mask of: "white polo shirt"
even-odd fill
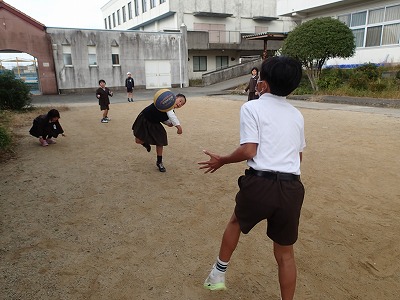
[[[257,170],[282,172],[300,175],[300,161],[299,152],[302,152],[306,145],[304,133],[304,119],[299,110],[286,101],[286,97],[281,97],[266,93],[261,95],[259,99],[246,102],[241,108],[240,117],[240,144],[251,143],[258,143],[256,156],[252,159],[247,161],[248,166]]]

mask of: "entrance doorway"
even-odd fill
[[[32,94],[40,94],[40,88],[38,74],[38,68],[37,59],[29,54],[13,51],[0,51],[0,72],[4,72],[6,70],[13,72],[16,79],[20,79],[29,87]]]
[[[171,68],[170,61],[166,60],[149,60],[145,62],[145,67],[146,85],[146,89],[165,88],[171,88]]]

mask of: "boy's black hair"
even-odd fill
[[[257,72],[258,75],[259,71],[257,67],[253,67],[251,70],[251,72],[254,70],[258,71]]]
[[[100,79],[99,82],[99,86],[101,82],[107,83],[104,81],[106,80]]]
[[[175,95],[175,98],[182,97],[185,99],[185,104],[187,101],[187,100],[185,96],[186,95],[184,95],[180,93],[179,93]]]
[[[60,114],[58,110],[54,109],[52,109],[47,113],[47,117],[50,121],[53,118],[57,117],[60,118]]]
[[[260,79],[267,82],[270,89],[270,93],[279,96],[287,96],[297,88],[299,84],[302,77],[302,68],[301,63],[297,60],[293,58],[285,56],[275,56],[267,59],[262,63],[260,74]]]

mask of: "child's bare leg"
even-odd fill
[[[219,257],[220,260],[224,262],[229,262],[232,255],[238,243],[241,231],[240,228],[238,221],[236,217],[235,213],[233,213],[232,216],[227,225],[224,232],[220,248]]]
[[[281,300],[292,300],[294,297],[296,282],[297,273],[295,260],[294,256],[294,252],[293,245],[288,246],[284,246],[274,243],[274,255],[278,265],[278,273],[281,292]]]

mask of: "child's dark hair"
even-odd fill
[[[60,118],[60,114],[58,110],[54,109],[51,109],[47,114],[47,118],[50,120],[56,117],[59,118]]]
[[[297,88],[299,84],[302,77],[302,67],[300,62],[296,59],[285,56],[276,56],[266,59],[262,64],[260,74],[260,79],[267,82],[270,89],[270,93],[279,96],[287,96]]]
[[[185,104],[187,100],[186,98],[183,94],[179,93],[177,94],[176,94],[175,98],[182,97],[185,99]]]
[[[257,67],[253,67],[251,70],[251,72],[254,70],[258,71],[257,72],[258,75],[259,71]]]
[[[99,81],[99,86],[101,82],[106,83],[105,80],[101,79]]]

